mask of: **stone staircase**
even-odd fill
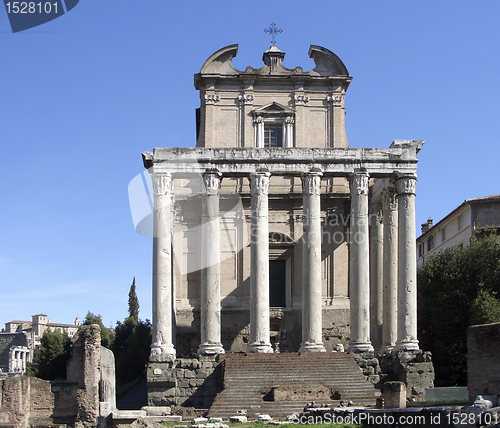
[[[219,357],[223,364],[224,388],[216,397],[208,413],[208,417],[227,417],[236,415],[238,410],[247,410],[248,417],[253,418],[255,413],[268,414],[275,418],[284,417],[293,413],[302,411],[306,404],[313,401],[317,404],[327,403],[335,406],[342,402],[352,401],[355,405],[374,406],[376,398],[376,392],[373,386],[367,382],[352,355],[347,353],[308,353],[300,354],[290,353],[288,354],[221,354]]]

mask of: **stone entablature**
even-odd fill
[[[395,140],[389,149],[348,148],[344,149],[328,148],[270,148],[266,149],[252,148],[155,148],[154,152],[143,152],[143,164],[148,169],[154,167],[154,173],[189,174],[203,174],[207,169],[215,168],[224,176],[246,176],[260,169],[269,171],[271,175],[290,176],[300,176],[311,168],[320,167],[324,177],[348,177],[360,168],[364,168],[371,178],[380,178],[393,176],[397,173],[402,174],[416,174],[417,161],[416,156],[424,141],[414,140]]]

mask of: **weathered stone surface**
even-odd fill
[[[231,416],[229,419],[230,422],[242,423],[246,423],[248,420],[247,416],[241,415],[237,415],[235,416]]]
[[[468,383],[469,403],[473,403],[477,395],[500,395],[500,323],[481,325],[470,327],[467,332],[467,340],[468,356],[467,365]]]
[[[402,382],[394,381],[396,382],[388,382],[384,384],[383,389],[384,408],[406,408],[406,401],[407,397],[406,389],[406,385]]]

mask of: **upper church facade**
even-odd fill
[[[195,78],[195,87],[200,91],[201,105],[197,138],[197,147],[256,147],[260,148],[283,147],[327,147],[348,148],[348,144],[345,130],[344,105],[345,93],[352,79],[342,61],[334,54],[327,49],[312,45],[308,54],[315,62],[316,66],[313,70],[304,72],[300,66],[290,70],[283,66],[284,53],[273,45],[263,55],[264,66],[258,70],[248,66],[245,71],[238,71],[232,66],[231,59],[237,55],[238,45],[231,45],[216,52],[207,60]]]

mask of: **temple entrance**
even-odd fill
[[[286,260],[269,260],[269,279],[270,301],[270,307],[286,307]]]

